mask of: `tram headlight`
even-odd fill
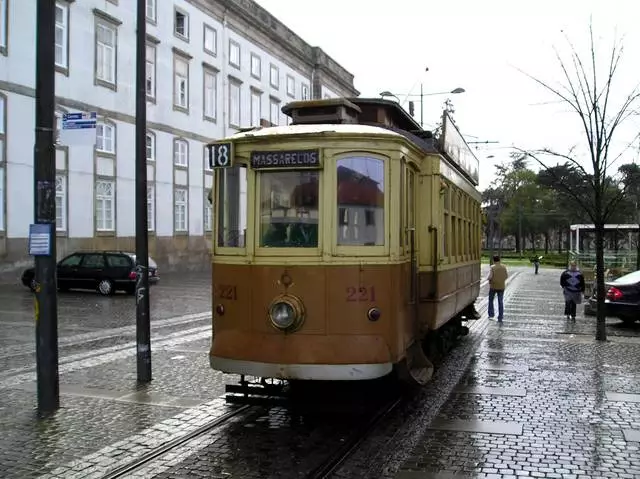
[[[274,299],[269,308],[269,318],[273,326],[280,331],[288,332],[297,329],[302,323],[304,319],[304,307],[300,299],[291,295],[282,295]]]

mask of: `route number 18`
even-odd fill
[[[212,169],[232,167],[233,147],[233,143],[216,143],[208,146],[209,152],[209,165]]]

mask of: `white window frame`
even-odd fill
[[[184,40],[189,41],[189,15],[183,10],[174,7],[174,26],[173,24],[174,35]],[[178,31],[178,17],[179,15],[183,16],[184,20],[183,29],[184,30],[182,33]]]
[[[213,56],[217,56],[217,30],[209,25],[203,23],[203,50],[207,53]],[[211,48],[207,47],[207,33],[212,33],[212,43]]]
[[[235,40],[229,39],[229,65],[230,65],[238,69],[242,68],[241,67],[241,48],[239,43]],[[233,58],[236,56],[234,53],[238,53],[237,54],[237,58]]]
[[[258,127],[260,126],[262,115],[261,106],[262,98],[262,94],[258,91],[252,89],[250,93],[250,104],[251,126]],[[256,106],[256,102],[253,100],[257,100],[257,109]]]
[[[269,121],[274,125],[279,125],[280,117],[280,106],[281,102],[277,99],[272,97],[270,98],[269,109]],[[277,108],[275,122],[274,119],[274,107],[276,107]]]
[[[291,75],[287,75],[286,78],[286,92],[288,96],[295,98],[295,78]]]
[[[116,204],[115,199],[115,188],[116,184],[114,180],[110,179],[98,178],[95,183],[95,219],[96,231],[103,232],[108,232],[115,231],[115,208]],[[101,184],[111,184],[111,196],[103,195],[99,195],[98,186]],[[110,217],[106,217],[106,212],[104,208],[104,201],[111,201],[111,213]],[[99,205],[103,205],[102,211],[99,210]],[[110,221],[110,225],[106,224]]]
[[[213,171],[209,164],[209,155],[208,150],[205,143],[203,147],[203,169],[206,171],[212,172]]]
[[[203,114],[205,119],[216,122],[217,118],[217,84],[218,82],[217,73],[213,70],[204,67],[203,72]]]
[[[250,73],[252,77],[261,80],[261,57],[255,53],[251,53],[250,58]]]
[[[188,204],[189,200],[188,195],[188,189],[184,188],[176,187],[174,190],[174,232],[188,232]],[[179,217],[178,211],[179,207],[183,209],[183,213],[182,218]],[[184,194],[184,199],[178,198]],[[179,223],[180,218],[181,219],[183,220]]]
[[[147,161],[155,162],[156,156],[156,135],[150,131],[146,131],[146,157]]]
[[[110,23],[101,19],[96,19],[95,56],[95,77],[97,81],[110,86],[115,86],[117,82],[117,27]],[[108,44],[101,41],[99,33],[100,29],[107,31],[112,32],[113,44]],[[108,72],[104,60],[108,55],[111,59],[111,66]],[[102,50],[102,65],[99,59],[99,54]]]
[[[231,80],[229,83],[229,126],[236,128],[240,128],[241,118],[241,85],[239,82]],[[234,91],[237,91],[237,105],[234,105]]]
[[[147,218],[148,224],[147,231],[151,232],[155,231],[155,183],[149,182],[147,186]]]
[[[61,54],[60,62],[56,57],[55,64],[56,66],[63,69],[68,69],[69,35],[69,30],[68,26],[69,18],[69,8],[68,4],[61,2],[56,2],[55,6],[56,12],[56,20],[55,25],[56,35],[61,30],[62,34],[61,44],[58,44],[56,37],[55,44],[56,54],[59,48]],[[61,23],[57,21],[57,12],[62,11],[62,21]]]
[[[301,100],[308,100],[310,99],[309,94],[309,86],[305,84],[301,84]]]
[[[174,139],[173,156],[173,165],[179,167],[188,168],[189,164],[189,145],[187,141],[183,139]]]
[[[104,122],[98,122],[96,128],[96,141],[95,148],[98,152],[110,154],[115,154],[116,150],[116,127],[112,123]],[[110,131],[110,135],[106,133]]]
[[[203,228],[204,232],[212,232],[213,210],[212,206],[208,199],[209,193],[213,190],[209,189],[205,189],[204,203]]]
[[[156,0],[146,0],[146,19],[149,21],[153,23],[157,23],[157,4]]]
[[[180,109],[189,111],[189,69],[190,65],[188,60],[178,55],[174,55],[174,88],[173,103],[174,107]],[[186,75],[183,75],[183,72],[179,72],[177,67],[181,63],[186,66]],[[181,90],[184,86],[184,92]]]
[[[68,201],[67,192],[68,192],[67,185],[67,178],[66,174],[56,174],[55,192],[56,210],[56,231],[61,232],[65,232],[67,229],[67,199]],[[57,212],[59,206],[61,213],[60,218],[59,222]],[[59,184],[61,187],[59,190]]]
[[[270,86],[275,89],[279,89],[280,84],[279,83],[280,78],[279,77],[279,68],[275,65],[270,63],[269,78]]]
[[[8,51],[8,0],[0,0],[0,54],[6,55]]]
[[[155,100],[156,96],[156,79],[157,71],[156,66],[157,50],[155,45],[147,43],[146,46],[146,59],[145,82],[146,98]]]

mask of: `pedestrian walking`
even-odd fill
[[[585,290],[585,281],[582,273],[577,266],[576,261],[571,261],[568,269],[561,274],[560,283],[562,288],[565,301],[565,305],[564,314],[566,318],[575,321],[577,308],[577,304],[581,304],[583,295]]]
[[[540,262],[540,260],[543,258],[540,256],[536,256],[531,259],[531,261],[534,266],[534,272],[537,276],[539,270]]]
[[[504,292],[508,275],[507,268],[500,262],[500,257],[496,255],[493,258],[493,263],[490,268],[488,279],[490,288],[489,291],[489,297],[488,314],[490,319],[493,319],[494,315],[494,298],[497,297],[498,303],[498,322],[502,324],[504,313],[504,306],[503,302]]]

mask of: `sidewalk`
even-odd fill
[[[530,271],[522,273],[506,296],[504,325],[492,321],[462,379],[397,475],[397,479],[490,478],[538,477],[543,478],[640,478],[640,323],[628,328],[613,319],[607,321],[608,342],[595,342],[595,317],[584,317],[581,305],[576,323],[570,323],[563,318],[563,302],[558,280],[559,271],[542,269],[537,277]]]

